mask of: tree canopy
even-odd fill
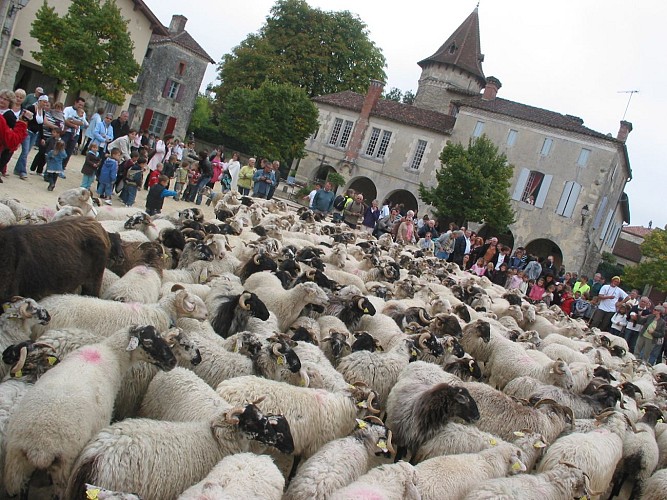
[[[477,222],[485,222],[497,230],[503,230],[514,221],[514,213],[510,204],[509,189],[514,167],[508,163],[504,154],[498,154],[498,148],[484,135],[476,139],[471,139],[467,148],[460,144],[449,143],[443,150],[440,157],[443,166],[436,172],[437,187],[427,187],[420,183],[419,192],[421,199],[432,206],[437,218],[448,218],[461,225],[468,221]]]
[[[318,111],[304,91],[291,85],[266,82],[257,89],[237,88],[230,93],[220,119],[223,132],[243,144],[243,150],[255,155],[283,161],[304,157],[305,140],[318,128]]]
[[[644,286],[648,284],[652,285],[662,292],[667,292],[667,230],[655,229],[645,237],[644,241],[641,245],[641,250],[643,261],[634,266],[626,266],[624,269],[624,280],[629,286],[640,289]]]
[[[235,89],[246,88],[256,89],[265,81],[290,84],[303,89],[309,97],[349,90],[365,93],[371,79],[385,80],[385,59],[380,50],[370,39],[366,24],[349,11],[329,12],[310,7],[305,0],[278,0],[267,19],[265,25],[255,34],[251,34],[228,54],[224,56],[218,68],[221,84],[215,89],[217,98],[226,101],[226,97]]]
[[[413,104],[416,96],[410,89],[404,93],[399,89],[393,86],[390,90],[383,95],[384,99],[393,101],[397,102],[401,102],[405,104]]]
[[[101,4],[99,0],[72,0],[66,15],[61,17],[45,1],[38,11],[30,32],[31,36],[37,40],[41,49],[31,53],[42,66],[45,73],[60,80],[64,89],[70,92],[86,91],[112,103],[121,104],[128,93],[132,93],[136,88],[135,79],[141,70],[133,55],[134,45],[127,30],[128,21],[122,18],[120,11],[114,0],[108,0]]]

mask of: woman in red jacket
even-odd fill
[[[31,120],[33,115],[30,111],[24,110],[21,115],[20,118],[14,126],[14,129],[9,127],[3,116],[0,115],[0,151],[5,150],[15,151],[23,141],[27,135],[27,123]],[[0,183],[4,182],[0,177]]]

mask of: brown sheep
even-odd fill
[[[51,294],[74,293],[80,286],[82,294],[99,297],[106,262],[110,252],[110,240],[108,234],[98,222],[92,219],[75,217],[41,225],[18,225],[0,228],[0,303],[8,301],[12,296],[23,296],[39,300]]]

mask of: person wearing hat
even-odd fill
[[[614,276],[610,284],[602,286],[598,295],[599,303],[598,307],[592,316],[590,326],[600,328],[601,331],[609,332],[611,327],[611,319],[616,312],[618,303],[623,301],[627,297],[627,293],[618,286],[621,281],[620,276]]]
[[[661,305],[656,305],[651,314],[644,317],[637,318],[637,322],[644,325],[641,331],[635,347],[635,357],[651,364],[655,363],[656,359],[662,350],[665,333],[665,321],[663,317],[666,309]]]
[[[49,96],[45,96],[44,91],[42,87],[36,87],[34,92],[27,95],[23,102],[21,106],[23,109],[27,109],[30,106],[34,105],[38,101],[40,97],[46,97],[47,101]]]

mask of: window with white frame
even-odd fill
[[[374,157],[380,159],[384,158],[388,149],[392,134],[392,132],[387,130],[382,130],[373,126],[371,133],[365,152],[365,156]]]
[[[508,134],[507,139],[506,145],[509,147],[513,147],[515,145],[518,134],[518,130],[510,129]]]
[[[427,144],[427,141],[422,140],[418,140],[418,142],[410,167],[413,170],[418,170],[420,166],[423,159]]]
[[[533,205],[538,208],[543,208],[553,176],[548,174],[523,168],[519,175],[512,198],[517,201],[521,201],[529,205]]]
[[[556,212],[559,215],[570,218],[572,217],[581,189],[581,185],[574,181],[566,181]]]
[[[577,165],[580,167],[586,167],[591,153],[591,149],[582,148],[581,150],[577,161]]]
[[[473,133],[473,137],[477,138],[481,136],[483,132],[484,128],[484,122],[482,121],[477,121]]]
[[[341,118],[336,118],[333,126],[331,134],[329,140],[329,144],[332,145],[336,145],[338,142],[340,133],[343,123],[343,119]]]
[[[175,99],[177,96],[180,85],[178,82],[171,80],[170,83],[169,88],[167,92],[167,97],[171,99]]]
[[[344,120],[341,118],[336,118],[334,124],[328,143],[333,146],[342,148],[346,147],[350,137],[353,125],[353,122],[349,120]]]
[[[544,139],[543,145],[540,154],[542,156],[547,156],[550,154],[552,147],[553,143],[553,139],[548,137]]]
[[[154,112],[151,118],[151,121],[148,128],[149,133],[153,133],[157,136],[162,136],[162,132],[165,124],[167,120],[168,116],[157,112]]]
[[[340,141],[338,145],[339,147],[344,148],[347,146],[352,130],[353,126],[353,122],[349,120],[345,120],[342,131]]]

